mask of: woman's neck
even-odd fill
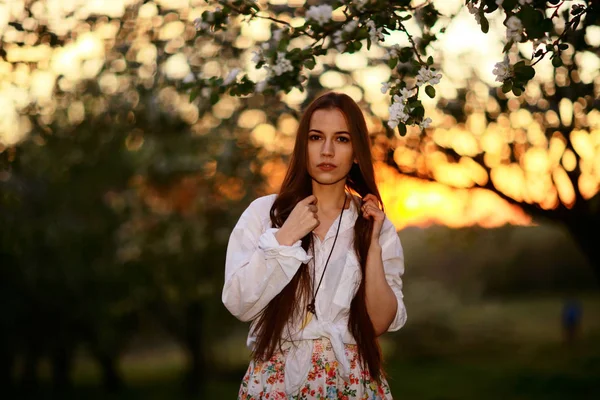
[[[313,180],[312,184],[313,194],[317,199],[317,206],[319,210],[325,213],[338,213],[346,203],[345,180],[339,182],[331,185],[321,185]]]

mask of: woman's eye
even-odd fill
[[[309,138],[311,140],[319,140],[320,138],[320,136],[318,135],[310,135]]]
[[[346,137],[341,136],[337,138],[339,139],[338,140],[342,142],[342,143],[346,143],[350,142],[350,139]]]

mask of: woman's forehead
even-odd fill
[[[313,112],[310,121],[310,125],[309,129],[315,129],[319,130],[323,132],[330,131],[349,130],[345,115],[337,107],[332,109],[319,109]]]

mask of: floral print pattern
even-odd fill
[[[345,381],[338,373],[338,362],[335,357],[331,343],[328,339],[322,338],[314,341],[312,360],[312,366],[309,372],[307,380],[298,392],[288,398],[285,393],[284,374],[284,362],[287,351],[277,353],[269,360],[265,362],[256,362],[252,360],[240,386],[238,400],[256,400],[260,399],[281,400],[339,399],[344,400],[356,399],[367,400],[391,400],[392,396],[387,381],[383,377],[380,385],[373,380],[367,370],[360,367],[358,360],[357,346],[353,344],[345,344],[346,355],[350,361],[351,370],[349,380]]]

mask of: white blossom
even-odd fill
[[[402,88],[400,91],[400,95],[399,96],[402,101],[406,101],[408,98],[412,96],[412,90],[406,88]]]
[[[211,25],[205,22],[204,22],[202,18],[196,18],[194,21],[194,25],[196,30],[199,31],[207,31],[210,29]]]
[[[513,15],[506,21],[507,31],[507,40],[513,40],[517,42],[521,41],[522,37],[523,27],[521,20],[515,15]]]
[[[350,33],[354,32],[358,26],[358,21],[356,20],[352,20],[350,21],[344,25],[344,31]]]
[[[334,33],[333,38],[333,43],[335,44],[336,48],[339,52],[343,52],[346,48],[346,46],[342,39],[343,32],[338,30]]]
[[[468,4],[467,2],[467,7],[470,13],[474,15],[475,17],[476,22],[479,24],[481,24],[481,16],[477,7],[475,3],[469,2]]]
[[[431,118],[427,117],[419,124],[419,127],[424,128],[428,128],[432,122]]]
[[[281,37],[284,32],[284,29],[275,29],[277,30],[273,31],[273,36],[274,40],[278,42],[281,41]]]
[[[196,80],[196,76],[191,72],[187,74],[182,81],[184,83],[190,83],[195,81]]]
[[[376,42],[385,40],[382,32],[384,28],[377,28],[374,21],[370,20],[368,20],[366,24],[366,25],[369,29],[369,34],[371,41],[376,43]]]
[[[269,68],[268,69],[278,77],[286,72],[290,72],[294,70],[290,60],[287,59],[284,52],[278,52],[277,55],[276,65]]]
[[[354,1],[348,2],[354,5],[358,11],[361,11],[364,7],[369,1],[370,0],[358,0]]]
[[[401,122],[405,123],[408,120],[409,116],[406,112],[405,104],[404,103],[399,96],[394,96],[394,102],[390,105],[389,110],[389,114],[388,125],[391,129],[395,129],[399,124]]]
[[[396,58],[399,56],[401,49],[401,47],[397,44],[395,44],[391,46],[386,54],[384,54],[382,58],[385,60],[389,60],[391,58]]]
[[[426,67],[422,67],[418,72],[416,79],[416,83],[419,87],[425,84],[433,85],[438,84],[442,76],[438,72],[438,74]]]
[[[252,58],[252,62],[256,64],[257,64],[263,60],[263,55],[261,51],[253,51],[252,54],[253,54]]]
[[[511,76],[512,76],[512,73],[509,61],[507,57],[506,57],[503,62],[499,62],[495,64],[493,71],[492,71],[495,76],[496,74],[496,78],[495,80],[499,82],[502,82]]]
[[[255,92],[260,93],[262,93],[266,87],[267,81],[267,79],[257,82],[255,88]]]
[[[513,15],[506,21],[506,25],[509,29],[513,30],[517,30],[522,29],[522,24],[519,18],[515,15]]]
[[[388,92],[390,88],[391,84],[391,82],[382,82],[381,92],[384,94]]]
[[[328,22],[332,19],[332,14],[333,10],[331,6],[326,4],[322,5],[316,6],[311,6],[306,13],[306,19],[308,20],[312,19],[318,22],[322,25]]]
[[[502,6],[504,0],[496,0],[495,3],[496,1],[496,5],[500,7],[501,6]]]
[[[204,87],[201,91],[201,96],[204,98],[209,98],[212,93],[212,88],[208,87]]]
[[[237,76],[241,71],[242,70],[238,68],[234,68],[234,69],[230,71],[228,75],[224,80],[223,84],[226,85],[228,85],[236,81]]]
[[[394,95],[392,103],[389,108],[389,113],[388,126],[392,129],[396,128],[400,122],[406,123],[410,116],[407,112],[406,105],[406,98],[402,96]]]

